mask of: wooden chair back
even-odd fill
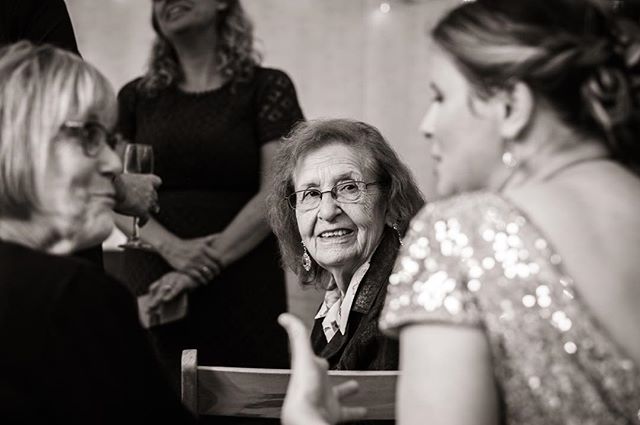
[[[198,366],[197,350],[184,350],[182,356],[182,402],[196,415],[211,415],[249,417],[279,418],[290,375],[290,369],[270,369]],[[352,379],[358,380],[361,391],[347,400],[347,404],[367,407],[368,412],[365,419],[394,419],[396,382],[398,375],[398,371],[329,371],[329,381],[333,385]]]

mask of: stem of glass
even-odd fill
[[[139,233],[139,221],[138,217],[134,217],[133,220],[133,229],[132,234],[131,241],[139,241],[140,238]]]

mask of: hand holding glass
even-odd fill
[[[152,174],[154,170],[154,158],[152,146],[143,144],[127,144],[125,148],[123,160],[123,173]],[[124,244],[119,246],[123,248],[142,249],[153,250],[152,246],[143,242],[140,238],[139,231],[139,218],[134,216],[132,234]]]

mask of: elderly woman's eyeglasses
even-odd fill
[[[343,203],[354,203],[360,200],[366,191],[368,186],[378,184],[378,182],[346,181],[337,184],[327,191],[322,191],[310,188],[294,192],[286,197],[291,208],[306,211],[317,208],[320,204],[322,197],[325,193],[330,193],[332,197],[336,202]]]
[[[61,127],[62,131],[68,132],[71,136],[79,139],[84,153],[89,157],[95,157],[99,155],[105,145],[114,150],[119,138],[117,134],[112,133],[103,125],[96,121],[66,121]]]

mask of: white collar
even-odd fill
[[[360,266],[354,273],[344,294],[342,294],[333,277],[325,294],[324,301],[314,319],[324,318],[322,323],[323,331],[328,343],[339,330],[342,335],[345,334],[349,316],[353,302],[359,286],[364,276],[367,272],[370,266],[370,259]]]

